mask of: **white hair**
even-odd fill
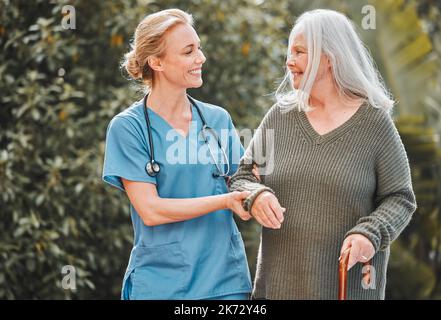
[[[307,67],[301,80],[298,90],[294,89],[289,69],[287,67],[285,75],[275,94],[278,105],[285,111],[295,109],[306,111],[311,110],[309,103],[309,98],[317,73],[322,53],[328,57],[332,68],[333,77],[339,91],[345,98],[361,98],[370,103],[374,107],[390,112],[395,102],[386,88],[383,80],[368,50],[356,32],[353,23],[344,15],[333,10],[317,9],[302,14],[297,20],[290,34],[287,55],[289,59],[291,52],[291,47],[296,36],[302,34],[307,44],[308,56]]]

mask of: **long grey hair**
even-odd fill
[[[290,34],[287,55],[289,60],[291,52],[291,47],[296,36],[302,34],[307,43],[308,58],[307,67],[305,71],[298,90],[294,89],[290,73],[287,67],[285,75],[275,94],[278,105],[285,111],[296,109],[306,111],[311,109],[308,103],[310,95],[317,73],[322,52],[328,57],[331,64],[333,77],[340,93],[346,98],[361,98],[367,101],[374,107],[390,112],[394,104],[394,100],[388,91],[380,74],[368,50],[359,37],[352,22],[344,15],[336,11],[323,9],[316,9],[302,14],[297,20]]]

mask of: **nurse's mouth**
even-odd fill
[[[194,76],[199,77],[200,77],[202,73],[202,69],[201,68],[197,68],[197,69],[190,70],[189,73]]]

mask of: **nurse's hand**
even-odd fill
[[[256,198],[252,206],[251,211],[251,215],[263,226],[274,229],[279,229],[284,219],[283,213],[287,210],[281,206],[278,200],[274,194],[268,191],[264,191]]]
[[[243,220],[246,221],[252,218],[252,217],[248,212],[243,209],[242,202],[252,193],[248,191],[241,191],[243,192],[235,191],[230,193],[226,194],[226,206],[235,213]]]

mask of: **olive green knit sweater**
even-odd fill
[[[240,168],[230,181],[230,190],[248,190],[252,192],[243,205],[249,210],[259,192],[266,190],[274,192],[282,206],[286,208],[285,218],[280,229],[268,229],[263,226],[253,293],[253,298],[282,299],[336,299],[338,291],[338,258],[344,238],[350,234],[359,233],[369,238],[375,247],[376,253],[372,260],[374,270],[371,275],[373,281],[368,289],[362,288],[362,264],[358,263],[348,272],[348,299],[385,299],[386,272],[390,252],[389,247],[409,222],[416,207],[407,155],[391,117],[385,112],[364,103],[352,117],[341,126],[326,134],[320,135],[314,130],[304,112],[293,110],[283,114],[278,106],[274,106],[266,115],[241,161]],[[253,162],[260,165],[261,183],[252,175]]]

